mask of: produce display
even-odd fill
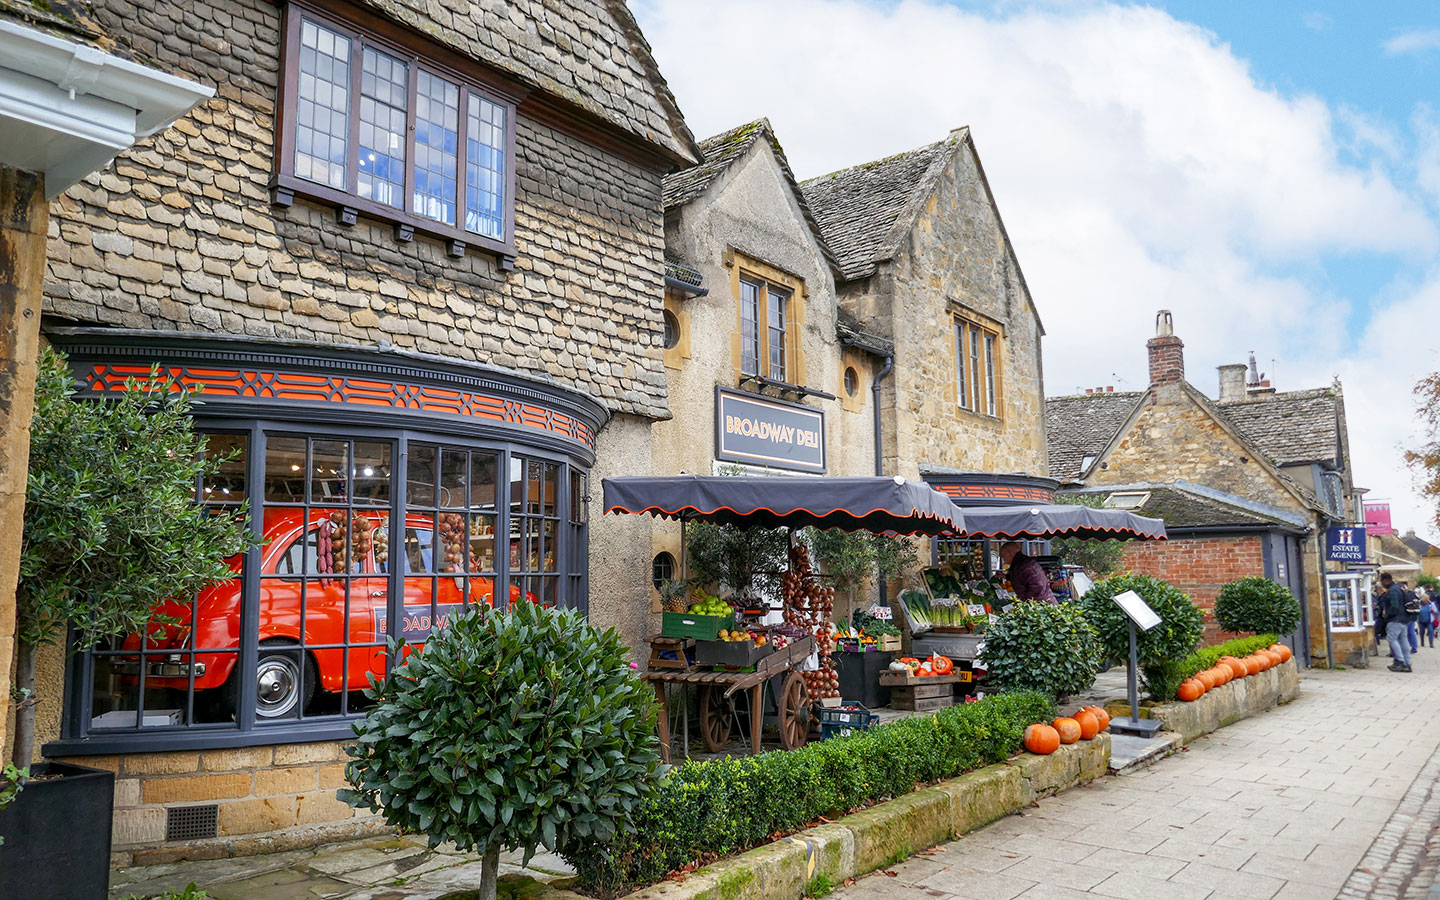
[[[764,646],[768,641],[767,636],[762,632],[752,632],[748,630],[731,630],[721,629],[718,633],[718,640],[725,642],[753,642],[755,646]]]
[[[819,653],[819,669],[802,673],[810,702],[839,698],[839,678],[831,659],[835,644],[828,627],[822,627],[828,622],[833,611],[834,589],[820,586],[812,568],[809,549],[803,542],[795,542],[790,549],[790,566],[781,579],[781,591],[784,608],[783,618],[786,624],[805,629],[807,633],[815,633]]]
[[[688,610],[689,613],[700,615],[729,616],[734,610],[730,603],[714,595],[707,595],[701,590],[697,588],[691,595],[695,600]]]
[[[1229,656],[1221,657],[1214,666],[1201,672],[1181,683],[1176,693],[1179,700],[1189,703],[1197,700],[1206,693],[1235,679],[1257,674],[1291,659],[1294,653],[1284,644],[1275,644],[1270,647],[1259,650],[1244,658]]]
[[[985,586],[988,590],[979,587],[964,590],[959,596],[937,596],[934,600],[922,590],[910,589],[902,592],[899,599],[906,611],[915,630],[921,632],[934,628],[964,630],[982,634],[989,622],[990,615],[996,605],[1009,602],[987,581],[980,580],[977,584]],[[970,606],[984,607],[984,614],[970,615]]]
[[[1090,740],[1108,729],[1111,717],[1103,708],[1091,706],[1082,708],[1070,716],[1057,717],[1051,724],[1038,723],[1028,726],[1024,734],[1023,745],[1027,751],[1040,755],[1046,755],[1056,752],[1062,744],[1071,744],[1081,740]]]
[[[916,677],[925,677],[952,674],[954,667],[953,661],[947,657],[936,654],[923,661],[912,657],[903,657],[892,662],[888,668],[892,671],[903,673]]]

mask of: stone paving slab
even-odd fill
[[[1420,653],[1409,676],[1384,670],[1306,671],[1297,701],[1221,729],[1154,763],[1039,802],[1038,806],[927,853],[923,873],[910,874],[914,861],[894,866],[895,879],[873,874],[833,893],[835,900],[886,898],[1004,900],[1107,898],[1114,900],[1229,900],[1440,900],[1429,888],[1440,865],[1440,787],[1440,719],[1431,712],[1440,690],[1440,653]],[[912,883],[924,892],[900,889]]]

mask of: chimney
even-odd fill
[[[1152,385],[1167,384],[1177,384],[1184,380],[1183,343],[1173,332],[1173,319],[1170,310],[1160,310],[1156,318],[1156,336],[1147,342],[1150,380]]]
[[[1244,400],[1246,396],[1246,376],[1247,366],[1243,364],[1230,364],[1218,366],[1219,376],[1219,402],[1224,403],[1236,402]]]

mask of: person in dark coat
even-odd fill
[[[1380,580],[1383,591],[1380,602],[1385,615],[1387,639],[1393,660],[1388,670],[1399,672],[1411,672],[1409,637],[1410,624],[1416,620],[1416,615],[1408,611],[1405,596],[1399,585],[1395,584],[1389,573],[1382,573]]]
[[[1038,600],[1053,604],[1057,603],[1050,586],[1050,581],[1043,568],[1035,559],[1023,553],[1019,542],[1009,542],[1001,546],[1000,553],[1001,560],[1008,568],[1006,576],[1018,599]]]

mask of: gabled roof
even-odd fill
[[[699,158],[694,139],[636,21],[623,0],[361,0],[366,5],[443,44],[495,68],[639,139],[679,162],[690,163]]]
[[[1046,418],[1049,454],[1049,475],[1063,483],[1077,482],[1083,474],[1082,464],[1086,456],[1098,456],[1108,445],[1133,412],[1145,392],[1107,392],[1046,399]]]
[[[847,281],[872,275],[878,262],[890,259],[950,158],[952,150],[969,132],[961,127],[937,143],[806,181],[802,188]]]
[[[702,196],[733,164],[745,157],[759,140],[768,142],[788,186],[813,237],[832,270],[839,274],[838,263],[825,239],[768,118],[761,118],[705,139],[698,144],[702,159],[697,165],[665,176],[662,182],[662,202],[667,212],[680,208]]]
[[[1440,556],[1440,549],[1430,543],[1412,532],[1404,535],[1400,538],[1411,550],[1421,557],[1436,556]]]
[[[1327,461],[1340,463],[1339,410],[1340,397],[1333,387],[1279,393],[1263,398],[1216,404],[1235,427],[1276,463],[1286,465]]]
[[[1143,504],[1129,511],[1144,516],[1163,519],[1169,533],[1197,528],[1299,528],[1304,524],[1295,515],[1224,492],[1182,480],[1168,483],[1147,483],[1060,491],[1061,495],[1108,497],[1116,493],[1146,492],[1148,496]]]

